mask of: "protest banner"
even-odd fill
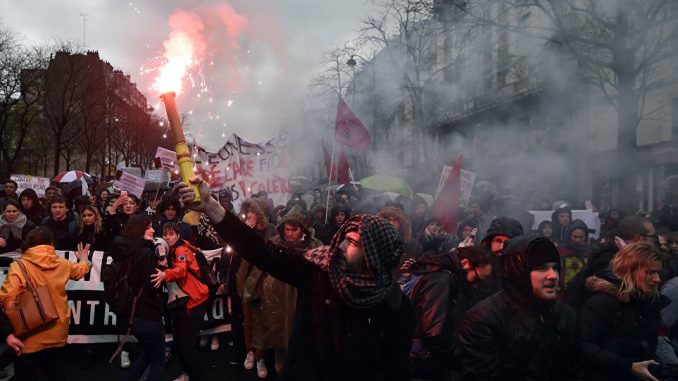
[[[44,197],[45,191],[50,185],[50,179],[45,177],[41,177],[28,175],[18,174],[12,174],[9,179],[16,181],[18,185],[16,193],[19,194],[24,190],[30,188],[36,191],[38,197]]]
[[[141,199],[144,189],[145,185],[145,181],[144,179],[130,174],[126,172],[123,172],[119,179],[115,180],[113,186],[121,190],[125,190],[129,193],[134,195]]]
[[[89,273],[82,279],[77,281],[71,280],[66,284],[66,288],[71,315],[68,340],[69,343],[94,343],[117,342],[118,338],[117,317],[105,300],[104,293],[104,285],[101,279],[101,271],[103,263],[109,263],[113,260],[105,252],[95,251],[90,255],[93,266]],[[207,301],[207,309],[200,335],[206,335],[230,331],[231,318],[230,313],[230,300],[225,296],[216,296]],[[75,253],[71,251],[56,251],[56,255],[76,263]],[[220,256],[221,249],[204,251],[206,257],[209,263]],[[8,267],[0,267],[0,283],[5,281]],[[17,258],[21,255],[16,252],[0,254],[3,257]]]
[[[468,170],[461,169],[460,174],[460,189],[459,206],[466,208],[472,192],[476,177],[476,173]],[[435,198],[437,199],[445,184],[453,167],[445,165],[443,168],[436,193]]]
[[[234,133],[228,140],[216,153],[208,152],[202,147],[196,146],[197,155],[195,159],[196,173],[201,176],[203,180],[209,184],[213,191],[227,191],[231,194],[234,207],[238,208],[240,203],[245,199],[262,191],[266,192],[276,205],[286,203],[291,196],[289,183],[290,163],[288,151],[288,133],[283,133],[263,143],[250,143]]]

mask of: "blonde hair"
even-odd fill
[[[661,261],[661,254],[652,244],[645,242],[636,242],[626,246],[617,253],[611,262],[612,273],[621,280],[619,295],[623,297],[627,297],[634,293],[639,293],[644,291],[639,290],[634,277],[634,273],[639,269],[649,268],[654,261]],[[658,293],[658,286],[651,292],[656,296]]]
[[[95,216],[94,228],[95,234],[99,234],[102,230],[102,225],[103,225],[101,216],[97,208],[91,205],[85,205],[80,213],[80,233],[81,235],[84,230],[85,225],[82,219],[82,213],[86,210],[91,211]]]

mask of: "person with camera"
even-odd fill
[[[637,242],[625,246],[613,258],[611,264],[612,275],[607,277],[601,275],[589,277],[586,282],[587,288],[594,293],[588,298],[580,312],[580,323],[584,352],[585,380],[642,380],[657,381],[648,368],[657,364],[654,360],[657,343],[657,335],[661,321],[660,310],[669,303],[668,298],[659,293],[660,275],[662,268],[661,255],[655,246],[646,242]]]
[[[20,338],[23,342],[23,348],[12,347],[18,355],[14,363],[15,377],[17,381],[37,380],[41,370],[49,380],[66,380],[66,371],[62,357],[67,340],[70,314],[65,286],[71,279],[76,280],[81,279],[90,271],[92,264],[88,259],[89,245],[79,245],[75,254],[79,261],[71,262],[56,255],[52,231],[46,227],[38,227],[28,233],[22,246],[22,256],[10,265],[7,276],[0,290],[0,301],[6,313],[10,314],[17,307],[15,303],[30,282],[33,287],[47,286],[49,294],[58,314],[58,319]]]

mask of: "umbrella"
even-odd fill
[[[363,186],[370,189],[388,192],[393,192],[408,197],[412,197],[413,193],[409,185],[403,180],[398,178],[380,175],[375,175],[363,179],[358,182]]]
[[[87,183],[90,184],[93,182],[91,175],[81,171],[75,170],[70,171],[62,172],[55,176],[51,181],[55,182],[64,183],[70,183],[76,180],[80,180],[81,177],[84,177]]]

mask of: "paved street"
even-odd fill
[[[119,362],[110,365],[106,362],[115,349],[115,344],[100,344],[91,346],[95,349],[95,363],[87,369],[80,369],[82,361],[86,356],[81,345],[68,345],[66,352],[69,379],[77,381],[83,380],[110,381],[123,380],[126,370],[120,368]],[[205,381],[235,381],[258,380],[255,370],[245,370],[241,363],[236,366],[228,365],[226,359],[226,346],[223,339],[219,351],[212,351],[208,348],[199,348],[199,352],[203,359],[206,373]],[[179,361],[175,358],[166,368],[165,379],[170,381],[180,374]],[[268,380],[276,380],[275,375],[269,375]],[[135,353],[132,349],[132,361],[135,357]],[[4,381],[8,379],[3,377],[0,381]],[[273,373],[272,366],[268,370]]]

